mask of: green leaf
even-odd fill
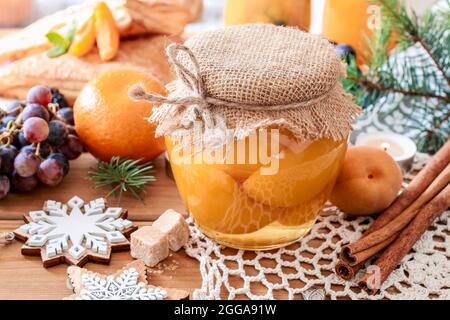
[[[70,45],[70,41],[69,41],[61,35],[55,32],[50,32],[46,34],[47,39],[52,43],[55,47],[63,49],[64,48],[68,48]]]
[[[64,55],[66,52],[67,54],[67,49],[63,47],[55,47],[53,48],[47,52],[47,56],[51,58],[55,58],[59,56]]]
[[[73,41],[76,33],[77,27],[77,25],[75,21],[74,20],[68,30],[66,37],[66,39],[69,43],[69,47]]]
[[[76,24],[74,21],[69,28],[66,37],[63,36],[56,32],[50,32],[46,34],[46,38],[48,39],[50,43],[54,45],[52,49],[47,52],[47,56],[51,58],[57,57],[67,53],[72,43],[76,33]]]

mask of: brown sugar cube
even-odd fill
[[[168,236],[160,231],[160,230],[152,226],[147,226],[140,228],[135,232],[131,234],[131,256],[134,258],[143,260],[145,264],[150,267],[154,267],[161,261],[168,257],[169,253],[169,247]]]
[[[179,213],[171,209],[170,209],[165,212],[154,222],[152,226],[158,229],[163,233],[167,235],[169,239],[169,248],[173,251],[177,251],[185,245],[189,238],[190,233],[188,225],[183,216]]]

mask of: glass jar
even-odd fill
[[[178,78],[170,84],[168,98],[147,92],[138,84],[130,92],[132,98],[165,103],[154,109],[149,120],[157,124],[157,136],[165,136],[167,149],[175,180],[184,204],[203,232],[214,240],[229,247],[253,250],[267,250],[284,246],[296,241],[309,231],[330,194],[338,174],[347,146],[347,140],[353,120],[360,111],[343,88],[339,78],[344,74],[344,67],[334,47],[325,39],[299,30],[266,24],[249,24],[223,28],[194,35],[183,45],[170,45],[167,51]]]
[[[269,23],[288,26],[296,26],[303,30],[309,30],[310,22],[310,12],[311,0],[244,0],[227,0],[224,15],[225,25],[235,25],[251,23]]]
[[[274,129],[264,135],[260,129],[258,133],[242,140],[235,140],[221,150],[217,157],[217,150],[205,149],[197,154],[192,148],[184,148],[182,143],[166,136],[166,144],[176,183],[182,200],[200,228],[206,235],[229,247],[252,250],[265,250],[285,246],[301,238],[309,231],[330,195],[339,171],[347,146],[346,141],[334,141],[327,139],[298,143],[289,132],[280,132]]]

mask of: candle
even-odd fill
[[[357,146],[367,146],[381,149],[389,154],[400,166],[403,170],[408,171],[412,166],[417,149],[415,143],[410,139],[404,136],[398,134],[387,132],[376,132],[372,133],[364,133],[359,135],[355,144]]]

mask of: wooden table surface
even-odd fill
[[[66,288],[66,264],[44,269],[40,257],[30,257],[22,256],[20,252],[21,242],[15,240],[12,244],[5,246],[0,246],[0,299],[60,299],[71,294],[71,290]],[[27,212],[41,208],[44,201],[50,199],[65,202],[76,194],[87,201],[104,195],[105,191],[93,189],[93,184],[85,178],[88,169],[96,164],[96,160],[89,154],[84,154],[79,158],[71,163],[71,170],[62,184],[55,188],[40,187],[34,192],[27,194],[10,194],[6,199],[0,200],[0,232],[12,231],[23,224],[22,216]],[[155,161],[157,182],[148,187],[148,193],[144,204],[132,197],[126,196],[122,199],[121,206],[129,210],[129,218],[139,225],[148,225],[169,207],[182,212],[186,212],[179,198],[175,183],[164,175],[164,161],[161,156]],[[187,256],[181,249],[181,251],[172,255],[158,266],[149,270],[151,284],[193,290],[201,285],[201,278],[199,273],[197,260]],[[89,262],[84,266],[88,269],[105,273],[113,273],[133,260],[128,252],[113,253],[110,265],[102,265]],[[114,204],[116,198],[110,198],[108,202]]]

